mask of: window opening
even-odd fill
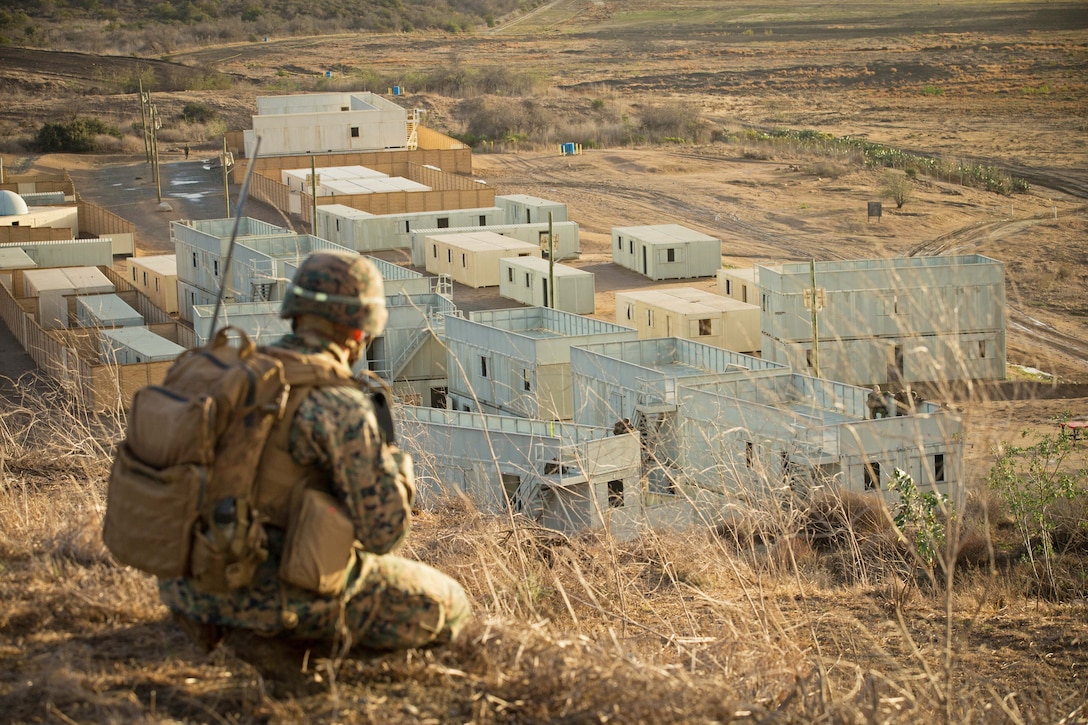
[[[608,506],[611,508],[621,508],[624,504],[624,486],[622,480],[612,480],[607,483],[608,491]]]
[[[876,462],[865,463],[864,470],[864,486],[865,490],[878,490],[880,486],[880,464]]]

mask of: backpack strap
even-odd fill
[[[256,483],[256,496],[263,513],[274,526],[285,527],[287,522],[287,509],[293,490],[312,483],[291,457],[289,450],[289,437],[294,417],[310,390],[314,387],[336,385],[356,386],[349,368],[324,355],[303,354],[281,348],[269,347],[261,350],[282,362],[288,391],[286,402],[261,455]]]

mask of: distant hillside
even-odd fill
[[[0,44],[98,52],[147,53],[168,52],[178,47],[254,39],[274,35],[303,35],[348,32],[409,32],[415,30],[441,30],[458,33],[494,25],[501,16],[540,5],[544,0],[165,0],[156,3],[140,0],[7,0],[0,10]]]

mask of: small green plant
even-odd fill
[[[1073,444],[1071,435],[1063,426],[1057,435],[1048,433],[1035,443],[1022,446],[1002,445],[996,450],[997,460],[989,474],[989,486],[1001,495],[1015,520],[1026,549],[1025,557],[1030,564],[1037,582],[1047,585],[1051,594],[1057,596],[1059,592],[1054,566],[1054,534],[1056,527],[1053,512],[1058,503],[1063,500],[1070,501],[1086,492],[1085,481],[1088,477],[1088,470],[1075,471],[1068,464]],[[1021,437],[1025,437],[1029,434],[1025,430]]]
[[[900,499],[893,519],[900,534],[913,548],[919,559],[931,570],[937,562],[939,553],[944,545],[946,534],[946,525],[938,514],[948,510],[948,498],[937,491],[921,492],[909,474],[897,468],[894,472],[888,485],[889,490],[896,492]]]
[[[931,85],[927,85],[923,87],[922,92],[924,95],[931,96],[939,96],[944,95],[944,90],[940,87]]]
[[[911,180],[907,175],[903,174],[902,175],[892,171],[887,171],[883,179],[882,195],[891,199],[895,202],[897,209],[902,208],[905,203],[910,199],[913,189],[913,184]]]
[[[1050,93],[1050,89],[1048,83],[1043,83],[1038,86],[1026,86],[1021,89],[1024,95],[1045,95]]]

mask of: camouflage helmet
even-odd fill
[[[385,305],[384,285],[381,275],[372,262],[358,255],[344,252],[318,252],[312,254],[302,262],[287,290],[280,313],[281,318],[291,318],[305,314],[311,314],[350,328],[363,330],[373,337],[380,335],[384,328],[388,315]]]

